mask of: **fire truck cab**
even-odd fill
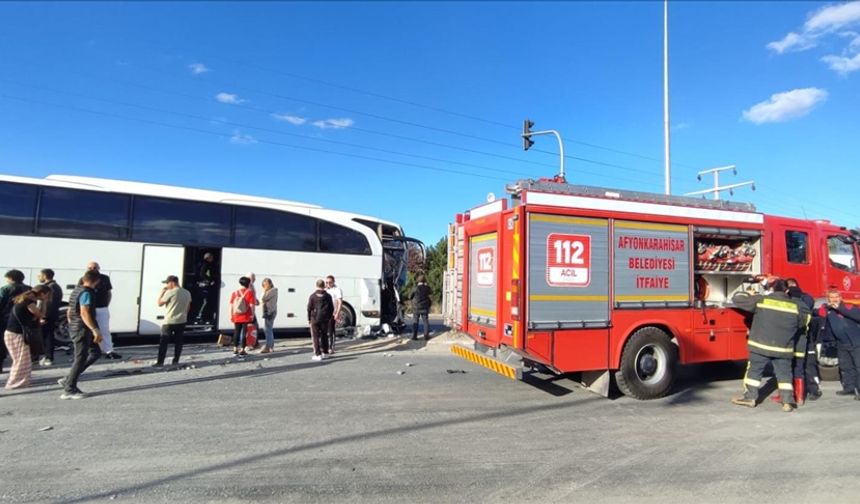
[[[506,354],[505,360],[527,368],[539,365],[556,373],[580,373],[581,380],[593,390],[607,396],[612,376],[622,393],[640,399],[658,398],[670,392],[678,364],[747,359],[748,320],[744,313],[732,308],[732,295],[761,288],[753,277],[767,273],[796,278],[804,290],[820,299],[829,285],[838,285],[847,301],[860,297],[857,235],[827,222],[765,216],[749,204],[570,185],[558,179],[521,180],[505,188],[511,198],[491,201],[458,216],[449,233],[449,270],[446,278],[444,309],[452,324],[471,336],[480,355],[474,361]]]

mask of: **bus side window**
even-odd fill
[[[130,199],[127,195],[51,187],[44,187],[42,193],[38,223],[38,232],[43,235],[90,239],[127,240],[129,236],[128,216]]]
[[[235,206],[235,228],[234,232],[235,246],[249,248],[259,248],[313,252],[317,250],[317,219],[310,216],[280,211],[240,206]]]
[[[230,245],[230,229],[231,209],[228,205],[172,199],[141,196],[135,198],[132,233],[133,241],[148,241],[158,243],[180,243],[221,247]]]
[[[4,234],[29,234],[33,233],[37,190],[35,186],[2,182],[0,186],[0,227]]]

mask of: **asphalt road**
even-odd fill
[[[36,369],[31,389],[0,393],[0,502],[432,502],[748,502],[752,501],[854,503],[860,499],[858,468],[860,402],[835,396],[836,383],[825,383],[825,397],[788,415],[768,400],[755,410],[730,405],[729,398],[740,389],[737,366],[706,366],[687,369],[678,390],[668,398],[644,402],[626,398],[604,399],[579,388],[569,380],[558,380],[538,386],[512,381],[451,355],[443,336],[428,344],[390,339],[342,344],[334,359],[312,363],[306,339],[279,340],[276,354],[238,359],[211,344],[194,343],[184,355],[185,369],[155,372],[146,366],[156,351],[150,345],[122,349],[128,361],[97,363],[80,384],[92,397],[77,401],[61,401],[55,381],[65,368]]]

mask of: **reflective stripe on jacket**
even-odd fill
[[[771,357],[784,358],[793,358],[796,352],[802,352],[800,342],[805,348],[805,337],[800,336],[805,333],[812,313],[802,302],[798,302],[790,298],[784,293],[775,293],[767,295],[747,295],[740,292],[731,299],[736,308],[753,313],[753,319],[749,335],[748,346],[749,352]]]

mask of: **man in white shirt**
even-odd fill
[[[343,295],[342,291],[335,283],[335,278],[331,275],[327,276],[325,281],[326,291],[332,298],[334,305],[334,309],[333,316],[330,322],[328,332],[329,341],[328,354],[334,354],[334,345],[336,337],[335,332],[336,322],[343,304]]]

